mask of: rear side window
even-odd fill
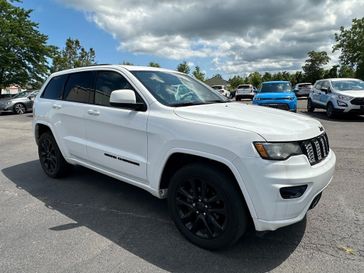
[[[116,72],[110,71],[99,71],[97,74],[96,86],[95,95],[95,104],[105,106],[110,106],[110,105],[109,101],[111,92],[115,90],[124,89],[130,89],[134,90],[134,89],[130,84],[123,76]]]
[[[69,101],[85,103],[93,103],[94,93],[94,87],[93,89],[95,75],[95,71],[88,71],[86,72],[82,72],[70,74],[67,82],[65,87],[63,99],[66,101]]]
[[[322,85],[322,81],[319,82],[318,81],[315,85],[315,88],[318,90],[320,90]]]
[[[59,76],[53,77],[47,85],[41,97],[44,98],[48,99],[61,100],[63,92],[65,81],[66,83],[67,75],[61,75]]]

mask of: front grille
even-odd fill
[[[352,100],[351,103],[351,104],[356,105],[364,105],[364,98],[356,98]]]
[[[329,153],[329,142],[326,133],[324,133],[319,136],[315,138],[303,141],[300,142],[301,148],[303,152],[307,157],[311,165],[314,165],[320,162],[324,159],[326,158]]]
[[[286,104],[264,104],[264,106],[265,106],[278,109],[285,110],[289,110],[289,106]]]

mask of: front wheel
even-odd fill
[[[172,178],[170,184],[168,191],[168,202],[170,214],[172,219],[181,233],[191,242],[203,248],[210,249],[216,249],[228,246],[236,242],[242,235],[245,231],[248,219],[246,207],[239,189],[235,187],[231,178],[223,172],[213,168],[205,164],[196,163],[185,166],[178,170]]]

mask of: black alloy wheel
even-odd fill
[[[192,178],[186,181],[185,181],[178,186],[176,198],[176,202],[177,212],[183,224],[191,233],[200,238],[207,239],[219,237],[226,229],[226,223],[227,215],[225,203],[222,197],[218,195],[213,186],[202,180]]]
[[[213,250],[229,246],[237,241],[245,231],[248,221],[248,214],[244,200],[239,188],[235,184],[232,177],[222,170],[204,163],[192,163],[183,167],[176,172],[172,178],[168,190],[168,202],[170,214],[172,219],[181,233],[190,241],[200,247]]]
[[[68,168],[68,164],[65,160],[61,153],[55,140],[53,136],[50,132],[46,132],[41,135],[38,142],[38,153],[40,160],[41,165],[45,173],[49,176],[53,178],[57,178],[63,176],[67,173]]]

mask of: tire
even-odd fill
[[[183,167],[177,171],[171,179],[168,191],[168,204],[170,215],[176,226],[185,238],[194,244],[202,248],[213,250],[226,247],[232,245],[242,236],[246,229],[248,222],[248,214],[245,203],[239,189],[233,183],[232,179],[223,172],[206,164],[199,163],[195,163]]]
[[[336,112],[335,114],[334,108],[331,102],[330,101],[327,105],[326,110],[326,114],[328,118],[335,118],[336,116]]]
[[[21,115],[19,114],[24,114],[26,112],[26,108],[24,104],[20,103],[16,103],[13,107],[13,113],[17,114]]]
[[[307,111],[311,113],[314,112],[315,108],[313,103],[311,99],[309,97],[307,100]]]
[[[44,171],[49,177],[54,178],[59,178],[65,176],[68,172],[70,166],[65,160],[51,132],[45,132],[39,137],[38,146],[38,153],[41,165]]]
[[[236,97],[236,101],[240,101],[241,99],[240,95],[239,97]]]

